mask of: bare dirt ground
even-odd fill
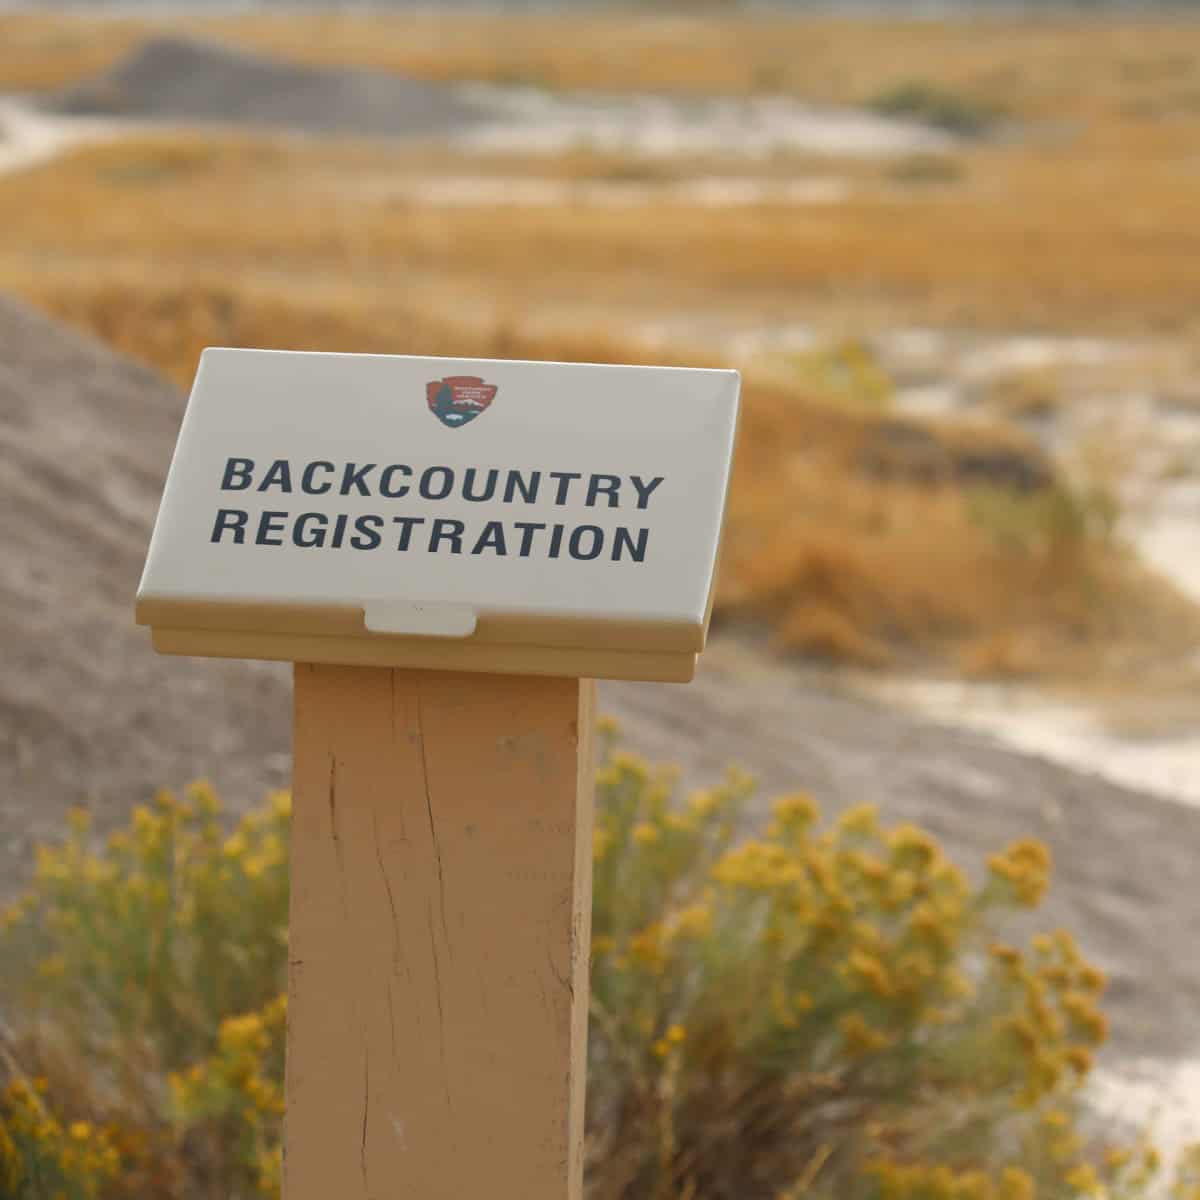
[[[184,400],[168,383],[10,302],[0,304],[0,525],[4,547],[0,580],[0,627],[5,665],[1,698],[0,891],[11,892],[28,862],[33,842],[60,832],[66,807],[83,802],[109,824],[155,787],[213,771],[232,796],[250,798],[265,784],[286,779],[288,723],[284,678],[254,665],[158,661],[131,619],[131,604]]]
[[[0,630],[6,667],[0,679],[0,895],[11,894],[28,874],[33,844],[60,834],[68,807],[86,804],[101,830],[114,826],[159,786],[179,786],[203,774],[213,779],[236,810],[288,779],[289,690],[287,669],[263,664],[158,658],[132,619],[132,598],[184,401],[164,380],[12,301],[0,300],[0,530]],[[602,684],[602,706],[622,721],[628,744],[653,758],[681,764],[687,781],[708,781],[732,761],[756,770],[766,795],[805,787],[832,812],[851,803],[874,801],[888,821],[916,821],[941,835],[961,862],[978,867],[985,853],[1014,837],[1034,833],[1050,842],[1058,863],[1058,882],[1044,920],[1069,926],[1113,976],[1114,1055],[1186,1056],[1194,1047],[1200,975],[1190,936],[1200,924],[1200,892],[1191,884],[1200,841],[1200,813],[1003,748],[985,736],[924,723],[841,690],[829,677],[782,668],[745,643],[722,637],[711,650],[698,681],[690,687]]]

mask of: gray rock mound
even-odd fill
[[[289,711],[287,671],[251,664],[160,658],[152,652],[147,632],[134,626],[132,605],[149,535],[183,407],[183,398],[168,382],[10,300],[0,297],[0,608],[4,669],[0,676],[0,896],[10,892],[28,868],[32,843],[61,834],[67,808],[78,803],[92,808],[101,827],[123,820],[131,804],[147,800],[157,788],[209,775],[232,797],[246,804],[288,777]]]
[[[485,113],[457,97],[448,86],[410,80],[384,72],[303,67],[208,43],[175,37],[160,37],[145,42],[113,68],[92,79],[60,91],[44,103],[49,110],[66,115],[97,115],[178,122],[239,124],[325,133],[345,133],[369,136],[435,136],[481,120]]]

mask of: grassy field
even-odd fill
[[[97,17],[17,12],[0,17],[4,54],[0,85],[9,90],[54,87],[109,64],[149,32],[188,31],[317,65],[333,63],[398,71],[424,78],[514,81],[559,88],[640,89],[711,93],[784,92],[815,100],[858,103],[915,79],[924,79],[1024,118],[1142,115],[1178,106],[1195,108],[1200,27],[1184,18],[1024,15],[941,21],[816,17],[608,14],[365,13],[348,10],[207,16]]]
[[[0,16],[0,89],[45,88],[84,76],[116,58],[150,30],[183,29],[310,62],[360,64],[440,79],[485,79],[546,87],[788,93],[810,100],[910,112],[967,129],[998,120],[1017,131],[965,148],[939,186],[912,186],[921,172],[885,170],[837,207],[731,214],[715,238],[707,212],[664,212],[651,223],[638,210],[591,214],[586,238],[573,211],[509,215],[516,228],[498,240],[490,213],[465,213],[438,266],[512,278],[531,236],[580,271],[600,265],[631,289],[650,271],[680,289],[704,288],[708,302],[774,299],[779,304],[875,309],[884,316],[999,324],[1168,328],[1196,336],[1200,238],[1193,216],[1200,201],[1200,175],[1193,153],[1200,130],[1200,25],[1076,19],[879,23],[824,18],[755,20],[603,17],[359,16],[320,14],[100,22],[25,15]],[[522,286],[539,290],[536,257]]]
[[[294,15],[187,20],[186,29],[308,61],[364,64],[437,78],[481,78],[540,86],[791,93],[808,99],[918,112],[963,130],[1008,121],[1018,132],[969,141],[934,172],[898,165],[799,159],[638,162],[579,149],[557,157],[458,155],[444,148],[179,134],[130,138],[0,180],[0,283],[188,382],[200,347],[210,343],[599,360],[713,362],[701,335],[664,350],[639,342],[630,331],[664,316],[769,314],[842,333],[899,324],[1155,331],[1191,344],[1199,331],[1200,28],[1056,21],[925,24],[662,18]],[[981,671],[1074,670],[1110,652],[1127,665],[1174,654],[1194,633],[1192,613],[1106,536],[1108,505],[1101,493],[1051,487],[1030,495],[929,484],[929,461],[945,476],[967,450],[1036,458],[1006,423],[897,439],[884,388],[829,389],[823,364],[802,358],[783,369],[747,362],[748,398],[719,617],[773,630],[785,646],[865,664],[950,660]],[[835,173],[850,189],[838,205],[757,204],[706,209],[653,193],[633,205],[437,204],[438,179],[663,181],[721,173],[794,178]],[[0,88],[49,88],[99,69],[164,22],[0,16]],[[869,359],[851,343],[837,372],[872,371]],[[432,181],[433,196],[412,198],[411,180]],[[865,469],[885,455],[889,471]]]

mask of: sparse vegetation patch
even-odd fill
[[[1010,931],[1016,911],[1037,909],[1050,883],[1051,857],[1038,841],[1018,840],[965,873],[929,834],[910,826],[886,827],[864,806],[823,825],[814,801],[800,793],[776,801],[767,828],[745,834],[753,783],[740,773],[683,798],[670,775],[618,750],[605,726],[594,848],[595,892],[589,1063],[588,1198],[596,1200],[784,1198],[874,1200],[1078,1200],[1091,1195],[1140,1200],[1161,1174],[1157,1152],[1134,1135],[1117,1144],[1086,1136],[1082,1123],[1095,1050],[1106,1040],[1105,979],[1064,931],[1041,933],[1025,944]],[[79,814],[64,844],[40,849],[33,885],[0,920],[0,976],[15,1037],[0,1048],[0,1181],[13,1199],[172,1200],[280,1195],[290,801],[280,792],[230,830],[209,787],[135,808],[131,823],[100,846]]]

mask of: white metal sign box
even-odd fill
[[[181,430],[138,595],[138,621],[152,626],[156,648],[169,653],[502,672],[686,681],[705,642],[735,434],[740,379],[734,371],[216,349],[202,358]]]

